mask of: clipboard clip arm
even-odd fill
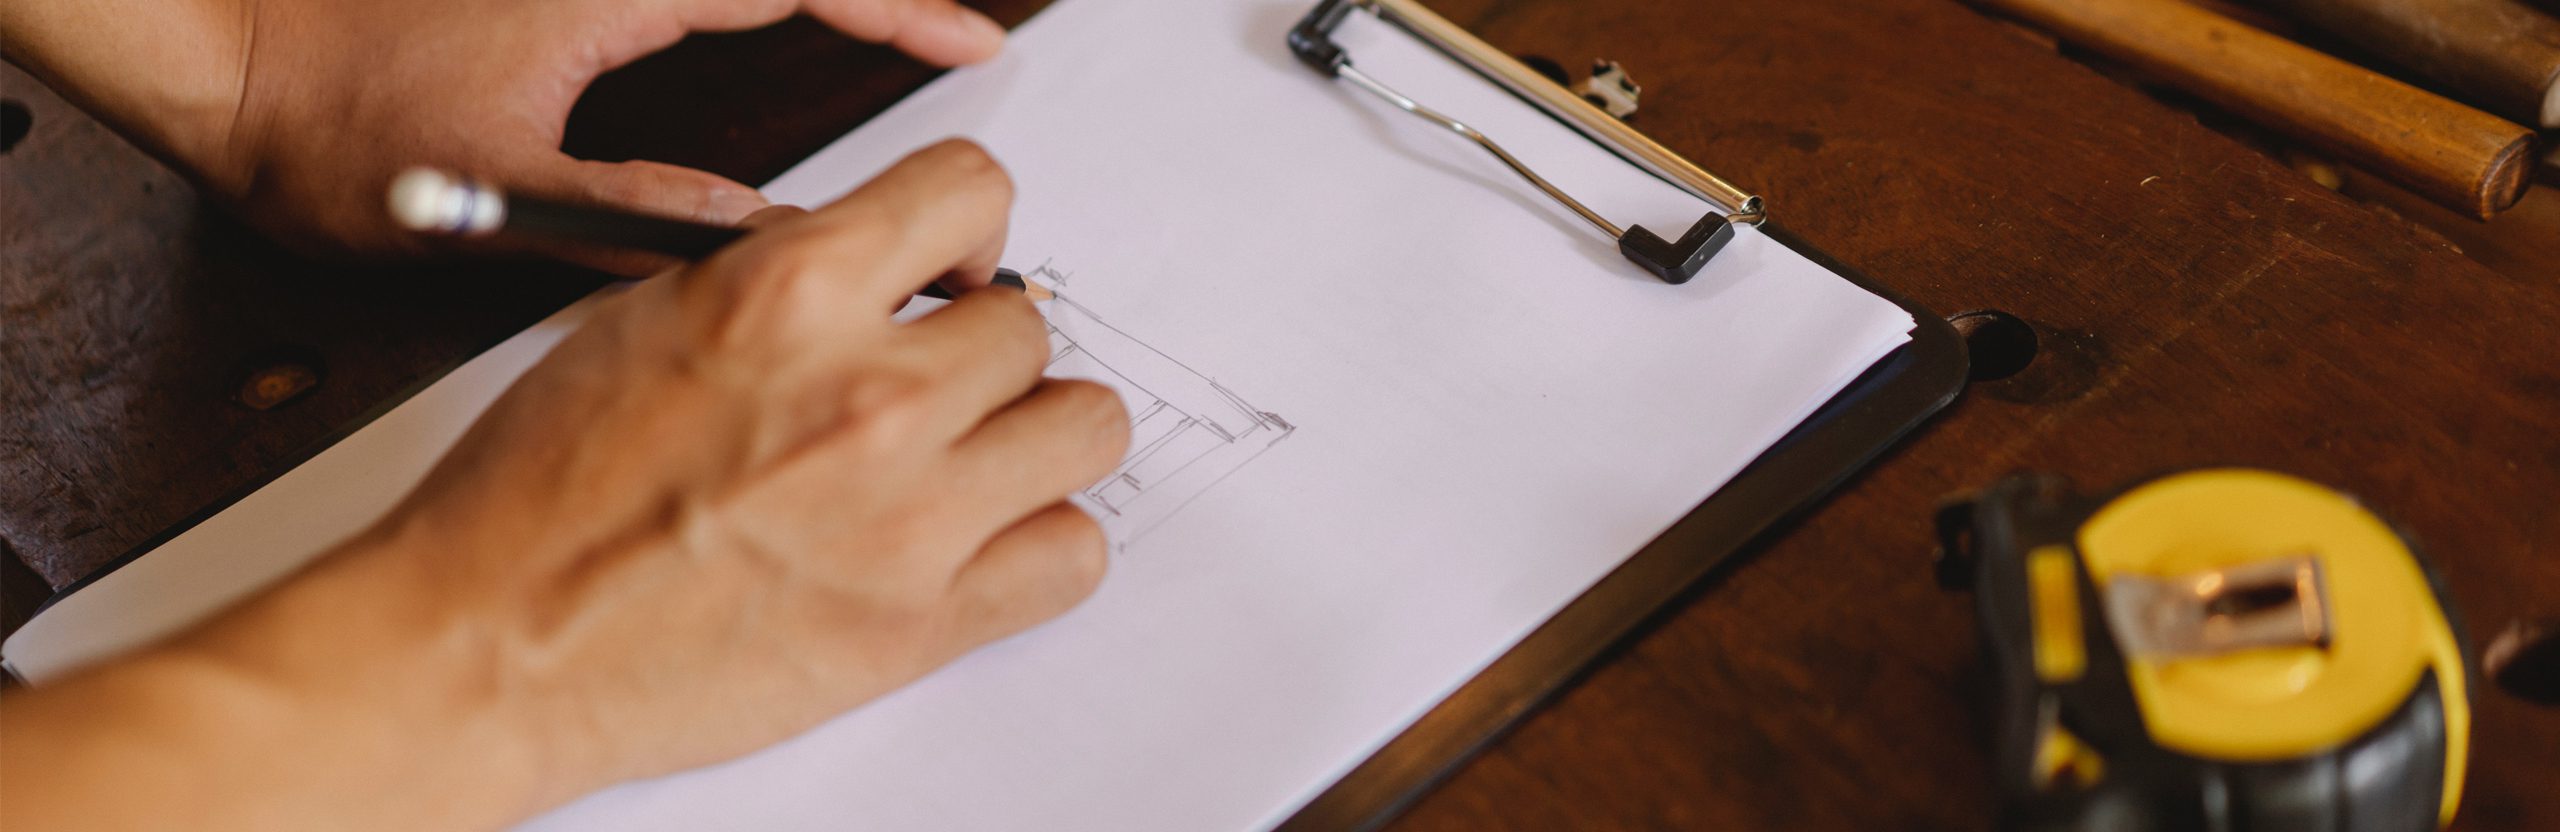
[[[1294,56],[1328,78],[1347,81],[1402,110],[1472,140],[1529,183],[1615,241],[1623,255],[1668,284],[1689,282],[1734,236],[1734,225],[1765,222],[1766,212],[1761,199],[1699,169],[1635,131],[1410,0],[1324,0],[1291,30],[1287,40]],[[1655,175],[1727,210],[1723,215],[1708,213],[1674,241],[1641,226],[1621,228],[1553,184],[1480,131],[1407,97],[1360,71],[1331,34],[1350,13],[1365,8],[1412,34]]]
[[[1288,42],[1292,53],[1302,62],[1329,78],[1338,76],[1340,69],[1349,64],[1348,54],[1332,40],[1332,33],[1344,18],[1354,10],[1354,3],[1343,0],[1325,0],[1289,31]]]

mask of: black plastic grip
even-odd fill
[[[1353,10],[1354,4],[1351,0],[1324,0],[1295,26],[1288,35],[1289,48],[1299,60],[1330,78],[1338,75],[1339,69],[1349,61],[1344,50],[1332,40],[1332,34],[1344,18]]]
[[[1692,226],[1678,241],[1667,241],[1648,229],[1638,226],[1630,226],[1619,240],[1620,251],[1629,259],[1667,283],[1684,284],[1696,276],[1708,261],[1733,239],[1732,223],[1721,215],[1709,213]]]

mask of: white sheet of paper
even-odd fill
[[[1909,316],[1748,228],[1690,285],[1662,285],[1468,143],[1293,62],[1282,37],[1310,0],[1063,0],[1023,29],[994,64],[952,73],[770,184],[775,199],[816,205],[850,189],[915,147],[952,134],[974,137],[1006,163],[1019,185],[1007,262],[1052,285],[1053,372],[1111,383],[1132,406],[1141,442],[1120,473],[1078,496],[1120,542],[1110,578],[1084,607],[777,747],[728,764],[605,791],[532,822],[535,830],[880,829],[1202,830],[1262,827],[1282,820],[1698,503],[1908,334]],[[6,644],[11,667],[38,681],[170,630],[272,580],[387,509],[480,410],[584,315],[583,303],[490,352],[246,500],[44,613]],[[1361,68],[1419,100],[1475,124],[1605,215],[1675,237],[1706,208],[1385,25],[1356,14],[1340,36]]]

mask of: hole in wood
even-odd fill
[[[2546,706],[2560,706],[2560,619],[2546,619],[2532,622],[2516,621],[2492,641],[2483,655],[2483,671],[2497,686],[2522,699]]]
[[[236,389],[236,399],[253,410],[265,411],[277,408],[303,397],[320,384],[326,371],[317,351],[301,346],[278,346],[259,351],[243,362],[246,368]]]
[[[0,99],[0,153],[11,152],[32,130],[32,113],[22,102],[9,99]]]
[[[1966,341],[1970,362],[1969,379],[1976,382],[1991,381],[2008,378],[2025,370],[2034,360],[2038,351],[2038,337],[2033,327],[2015,316],[1996,310],[1974,310],[1951,316],[1949,321]]]

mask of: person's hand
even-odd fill
[[[223,726],[264,787],[244,790],[262,813],[316,791],[341,808],[310,828],[390,828],[430,822],[501,823],[612,782],[705,764],[767,745],[900,686],[974,648],[1064,612],[1094,589],[1107,560],[1103,533],[1064,497],[1109,472],[1127,444],[1128,420],[1115,392],[1091,383],[1041,379],[1049,345],[1038,313],[1018,291],[983,287],[912,323],[893,323],[890,309],[931,280],[984,285],[1001,248],[1011,189],[1003,172],[975,145],[948,143],[921,152],[833,206],[773,222],[702,264],[642,283],[615,297],[502,397],[391,515],[277,591],[129,665],[38,691],[76,717],[150,725],[148,717],[98,704],[140,687],[215,702]],[[9,753],[48,757],[10,777],[63,777],[79,763],[44,751],[44,716],[11,712]],[[211,791],[229,768],[154,746],[155,770],[193,759],[178,781]],[[18,812],[48,781],[18,785]],[[120,784],[131,812],[156,803]],[[285,778],[256,766],[302,765]]]
[[[749,29],[804,12],[860,39],[890,44],[928,62],[950,66],[986,59],[1000,47],[1001,27],[951,0],[195,0],[142,4],[121,0],[9,0],[0,16],[0,48],[243,210],[257,226],[308,249],[401,253],[420,244],[393,228],[382,206],[387,183],[407,166],[430,165],[472,173],[504,188],[604,203],[716,224],[734,223],[766,204],[752,188],[705,172],[649,162],[600,163],[576,160],[560,152],[563,127],[573,102],[599,74],[672,44],[689,32]]]

